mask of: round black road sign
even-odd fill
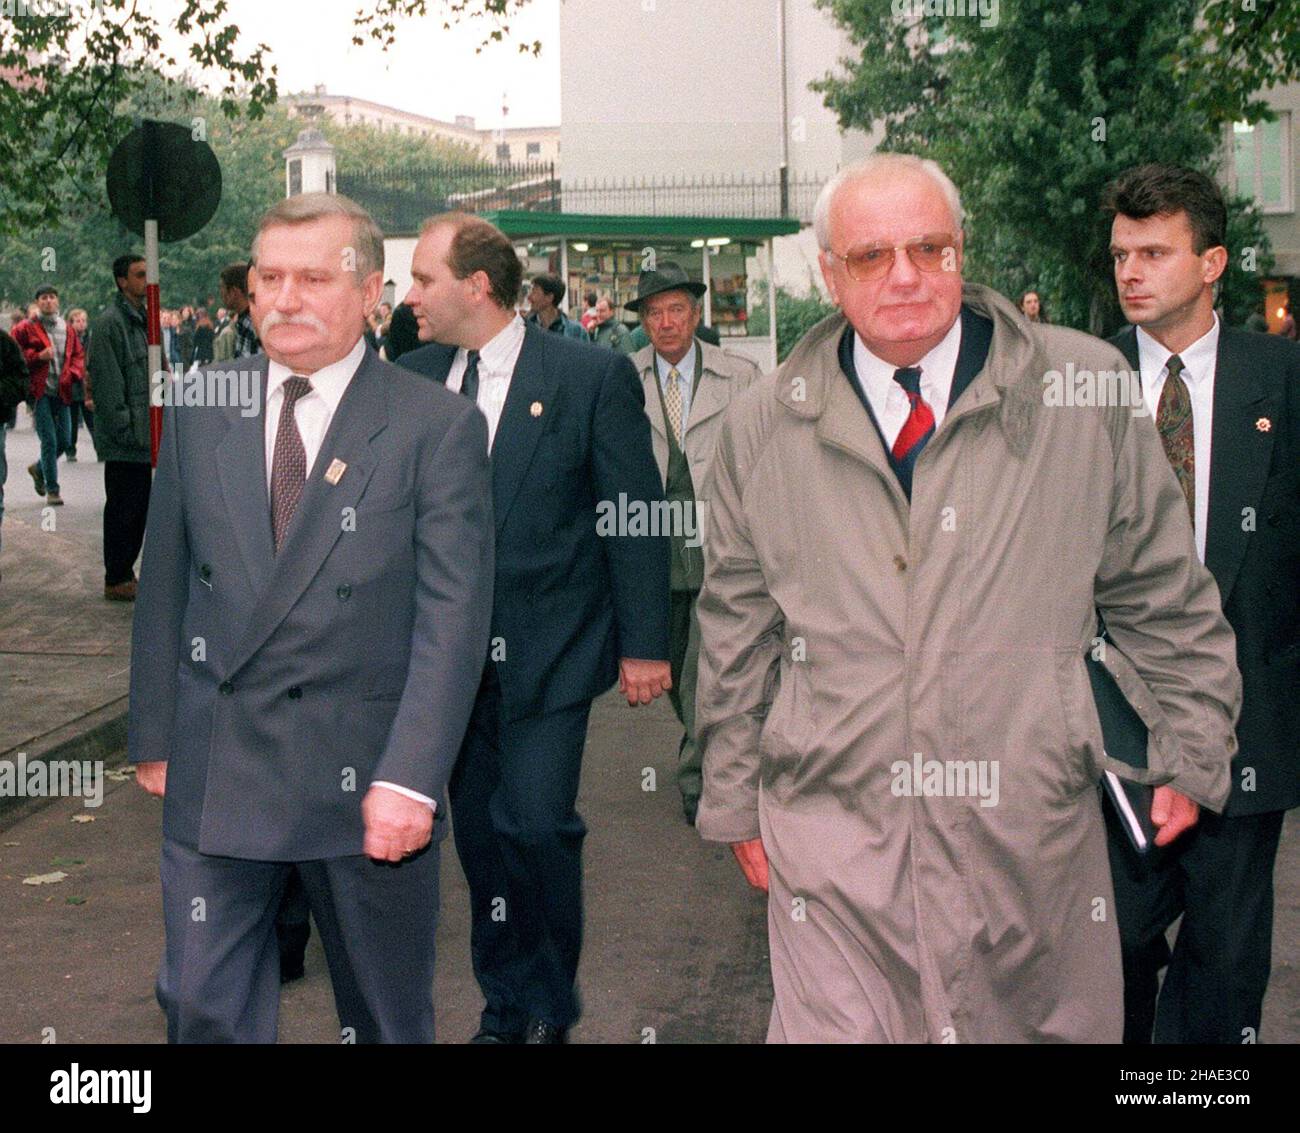
[[[194,138],[190,128],[172,123],[145,120],[121,141],[111,154],[106,175],[108,196],[113,213],[126,228],[143,237],[145,219],[157,219],[161,242],[178,241],[196,233],[211,219],[220,202],[222,182],[220,164],[208,143]]]

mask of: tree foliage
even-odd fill
[[[358,11],[354,19],[353,43],[359,46],[365,44],[367,38],[379,43],[385,50],[395,44],[399,20],[425,18],[432,7],[443,11],[443,28],[448,29],[456,22],[462,19],[494,21],[495,25],[488,30],[476,51],[480,51],[490,43],[504,41],[510,34],[510,27],[506,20],[511,14],[522,11],[532,0],[371,0],[372,7]],[[518,52],[540,55],[542,47],[540,40],[529,43],[520,42]]]
[[[178,57],[164,52],[164,24],[149,9],[148,0],[6,0],[15,13],[0,20],[0,235],[57,224],[63,213],[96,200],[95,188],[113,148],[134,126],[133,109],[157,83],[204,87],[225,119],[260,119],[278,98],[277,74],[268,44],[247,45],[229,16],[228,0],[180,0],[174,27],[186,49]],[[482,45],[504,39],[510,32],[505,17],[524,8],[531,0],[368,0],[370,7],[357,10],[353,24],[353,42],[364,43],[363,33],[386,48],[393,45],[398,21],[441,11],[445,26],[463,20],[490,20]],[[540,52],[540,43],[520,44],[521,51]]]
[[[814,84],[846,127],[886,126],[882,149],[919,153],[939,161],[962,191],[967,217],[967,275],[1013,295],[1032,286],[1044,296],[1055,320],[1101,333],[1121,324],[1107,253],[1109,229],[1097,206],[1105,184],[1130,166],[1161,159],[1214,172],[1222,155],[1223,129],[1189,107],[1193,96],[1223,89],[1222,73],[1207,58],[1190,55],[1202,0],[1088,0],[1022,0],[1001,5],[993,22],[975,15],[925,16],[926,5],[909,3],[899,19],[892,5],[863,0],[817,0],[847,32],[857,55]],[[1241,201],[1234,201],[1227,294],[1243,304],[1258,296],[1257,279],[1271,264],[1260,219]],[[1254,275],[1241,279],[1244,247],[1255,248]],[[1229,310],[1232,320],[1244,317],[1244,310]]]
[[[16,232],[35,224],[54,223],[75,194],[86,198],[115,145],[134,125],[126,109],[156,78],[157,70],[176,75],[184,66],[217,77],[219,106],[224,114],[260,117],[277,96],[276,70],[263,43],[245,51],[238,28],[227,21],[227,0],[184,0],[175,26],[188,46],[184,63],[163,52],[162,26],[137,0],[88,0],[82,7],[41,4],[15,6],[15,16],[0,22],[0,67],[9,79],[0,85],[0,231]]]
[[[1256,120],[1266,116],[1259,92],[1269,86],[1300,80],[1300,7],[1292,0],[1205,0],[1197,24],[1178,52],[1178,67],[1194,74],[1206,69],[1211,80],[1195,86],[1190,103],[1191,109],[1204,115],[1213,124]]]
[[[218,296],[217,275],[226,264],[247,259],[258,217],[286,193],[283,150],[293,142],[305,123],[279,104],[265,107],[257,117],[247,114],[225,115],[221,101],[193,88],[147,74],[121,113],[129,121],[139,114],[202,129],[222,168],[222,199],[214,217],[203,230],[188,239],[160,245],[160,274],[164,306],[199,303]],[[142,240],[123,228],[110,213],[103,175],[98,173],[75,195],[58,194],[60,208],[52,222],[32,224],[0,243],[0,302],[26,307],[38,286],[49,283],[60,289],[63,310],[82,305],[94,314],[112,295],[111,262],[125,251],[142,251]],[[340,173],[372,168],[377,162],[393,168],[426,167],[429,163],[477,160],[476,152],[460,144],[382,131],[370,126],[339,127],[327,120],[318,125],[336,148],[336,164]]]

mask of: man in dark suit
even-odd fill
[[[580,1012],[575,985],[582,933],[581,847],[586,828],[575,809],[590,702],[617,680],[630,705],[647,704],[670,686],[668,647],[669,546],[666,535],[599,523],[613,509],[663,501],[640,383],[627,357],[527,325],[513,309],[523,275],[519,259],[506,236],[481,218],[450,213],[427,221],[413,256],[411,302],[425,338],[440,343],[403,356],[400,362],[473,400],[487,417],[496,523],[496,578],[491,641],[468,734],[450,786],[455,840],[472,895],[472,965],[486,1001],[476,1042],[560,1043]]]
[[[1145,410],[1152,415],[1192,515],[1198,555],[1217,581],[1225,615],[1235,631],[1244,693],[1230,799],[1223,815],[1202,814],[1199,825],[1176,844],[1138,858],[1111,813],[1109,834],[1125,975],[1125,1042],[1156,1042],[1237,1043],[1256,1041],[1270,968],[1274,862],[1285,810],[1300,804],[1300,431],[1300,347],[1279,338],[1228,328],[1214,312],[1214,286],[1226,267],[1226,210],[1215,182],[1197,171],[1166,165],[1147,165],[1126,172],[1107,191],[1105,205],[1113,216],[1111,244],[1120,303],[1131,325],[1112,340],[1141,374]],[[1171,955],[1164,934],[1180,913],[1184,917]],[[1169,967],[1157,1001],[1157,974],[1168,963]]]
[[[344,1041],[430,1042],[439,840],[446,834],[446,789],[470,714],[488,638],[493,564],[490,474],[483,418],[462,400],[381,361],[361,341],[362,313],[376,303],[382,283],[383,237],[364,209],[340,195],[304,194],[283,200],[264,216],[253,246],[254,316],[267,352],[241,362],[253,380],[232,385],[213,372],[167,410],[133,630],[129,747],[141,786],[164,799],[162,868],[166,953],[158,988],[171,1042],[275,1041],[280,968],[273,924],[286,878],[296,865],[325,945]]]

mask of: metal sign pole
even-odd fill
[[[162,364],[160,311],[160,288],[158,223],[156,219],[145,219],[145,238],[148,363],[150,378],[150,408],[151,464],[156,469],[162,433],[164,395],[167,377]]]

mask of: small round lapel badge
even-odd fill
[[[1271,429],[1271,420],[1266,417],[1260,417],[1255,423],[1256,429],[1262,433],[1268,433]]]
[[[541,416],[543,412],[543,404],[539,401],[534,401],[530,407],[530,413],[532,417],[536,418]]]

